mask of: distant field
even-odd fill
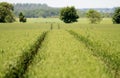
[[[62,23],[62,21],[58,18],[27,18],[27,23],[52,23],[57,22],[58,23]],[[16,19],[16,23],[19,23],[19,19]]]
[[[106,18],[100,23],[102,24],[89,24],[89,21],[85,18],[79,19],[79,22],[77,23],[70,24],[66,24],[62,22],[57,18],[51,18],[41,19],[43,18],[31,19],[29,18],[27,23],[21,23],[15,22],[17,23],[0,24],[0,78],[120,78],[120,25],[114,24],[112,24],[112,22],[110,18]]]
[[[55,23],[64,23],[58,18],[27,18],[27,23],[52,23],[50,22]],[[78,22],[76,23],[83,24],[89,24],[90,23],[88,19],[86,18],[82,18],[78,19]],[[104,18],[101,22],[100,24],[112,24],[112,19],[110,18]],[[16,22],[18,23],[18,19],[16,19],[17,21]]]

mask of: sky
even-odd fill
[[[111,8],[120,6],[120,0],[0,0],[0,2],[4,2],[17,3],[39,3],[44,4],[44,3],[48,5],[48,6],[55,7],[62,7],[71,6],[75,6],[77,8]]]

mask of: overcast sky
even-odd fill
[[[71,6],[75,6],[77,8],[111,8],[120,6],[120,0],[0,0],[0,2],[4,2],[2,1],[6,2],[15,3],[43,3],[41,4],[45,3],[52,7],[60,7]]]

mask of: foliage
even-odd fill
[[[73,7],[64,7],[66,8],[62,8],[60,14],[60,19],[66,23],[70,23],[77,22],[77,20],[79,17],[77,14],[77,10]]]
[[[19,17],[19,22],[26,22],[27,20],[23,14],[24,13],[20,12]]]
[[[89,18],[90,22],[93,24],[99,23],[102,19],[102,17],[100,13],[92,9],[90,9],[86,14],[87,18]]]
[[[21,11],[22,12],[26,15],[27,18],[33,18],[44,17],[42,18],[51,17],[59,17],[60,9],[62,8],[51,7],[45,4],[41,4],[27,3],[22,3],[24,4],[16,3],[18,4],[13,4],[14,6],[14,13],[17,17]],[[102,13],[102,17],[108,18],[113,16],[112,15],[112,14],[114,10],[114,8],[97,8],[94,10],[100,11]],[[90,8],[86,9],[79,9],[77,10],[78,12],[79,17],[82,18],[80,17],[85,18],[86,17],[86,13],[89,9]]]
[[[10,23],[15,21],[13,13],[12,13],[14,9],[13,5],[6,2],[1,2],[0,5],[0,22],[4,23],[9,22],[10,22]]]
[[[113,16],[113,23],[116,24],[120,24],[120,7],[116,8],[114,13]]]
[[[21,11],[22,12],[26,15],[26,17],[31,18],[35,18],[44,17],[42,18],[51,17],[56,17],[57,16],[58,18],[59,13],[59,9],[58,8],[54,8],[47,6],[49,5],[43,4],[14,4],[15,9],[14,12],[17,17]]]

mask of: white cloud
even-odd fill
[[[118,6],[120,6],[120,0],[0,0],[0,2],[4,1],[12,3],[45,3],[49,5],[50,6],[54,7],[58,7],[71,6],[72,5],[76,7],[77,8],[110,8]]]

